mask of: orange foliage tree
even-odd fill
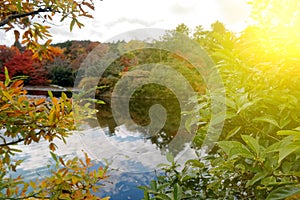
[[[26,90],[23,89],[23,81],[19,80],[13,80],[9,77],[7,68],[16,75],[20,75],[29,74],[32,79],[39,80],[32,73],[34,72],[39,73],[36,67],[43,66],[46,60],[51,60],[56,54],[60,54],[62,50],[50,46],[51,40],[49,39],[51,35],[49,31],[50,27],[43,24],[44,21],[52,21],[52,16],[60,16],[60,22],[70,18],[70,31],[76,24],[80,29],[83,25],[78,19],[82,17],[93,17],[87,12],[94,9],[93,0],[70,0],[66,1],[48,0],[31,1],[27,0],[0,0],[0,30],[14,31],[16,43],[21,35],[17,29],[23,30],[22,37],[22,43],[26,45],[26,51],[20,52],[16,47],[8,48],[1,46],[0,50],[2,77],[0,83],[0,199],[79,199],[98,199],[107,200],[109,197],[101,198],[94,194],[100,190],[102,180],[106,178],[106,168],[98,167],[92,169],[93,164],[90,159],[86,154],[84,159],[75,158],[66,160],[64,157],[57,156],[53,151],[57,149],[54,139],[59,139],[64,141],[71,134],[74,127],[73,108],[76,108],[76,121],[82,122],[85,117],[92,116],[86,107],[82,118],[78,115],[81,111],[64,93],[60,98],[55,98],[49,92],[50,98],[47,102],[45,98],[33,99],[26,96]],[[19,176],[15,178],[10,175],[14,171],[18,171],[18,168],[22,161],[14,156],[23,152],[18,148],[18,144],[28,145],[41,142],[43,140],[48,143],[51,155],[56,164],[51,170],[51,175],[40,180],[24,181],[23,177]],[[47,41],[43,44],[39,44],[39,39]],[[91,113],[96,112],[91,109]]]
[[[27,50],[21,51],[17,48],[13,46],[11,47],[7,47],[3,45],[0,45],[0,80],[3,82],[5,78],[4,73],[4,67],[7,67],[11,77],[21,76],[25,79],[25,83],[31,85],[48,85],[49,83],[48,78],[47,80],[48,74],[48,70],[44,67],[48,64],[53,62],[56,57],[64,58],[62,48],[50,46],[51,53],[49,56],[45,57],[41,60],[37,58],[34,58],[34,54],[31,50]]]
[[[60,139],[64,141],[71,133],[70,131],[74,129],[73,108],[72,101],[63,93],[60,99],[53,97],[50,92],[50,101],[46,101],[46,98],[33,99],[26,96],[26,90],[22,89],[23,81],[19,80],[12,81],[9,77],[7,69],[5,67],[5,81],[0,81],[0,173],[1,180],[0,189],[0,199],[78,199],[101,199],[94,194],[101,188],[100,182],[107,177],[106,172],[108,168],[98,167],[94,170],[90,170],[94,165],[85,153],[85,159],[74,158],[67,160],[53,153],[57,147],[53,139]],[[38,143],[43,140],[48,143],[52,157],[56,163],[55,167],[51,171],[51,175],[38,180],[26,182],[21,175],[16,178],[11,178],[10,173],[17,170],[22,161],[13,156],[22,152],[16,145],[22,143],[27,146],[33,143]],[[82,121],[81,117],[77,117],[78,122]],[[76,109],[77,112],[81,110]]]

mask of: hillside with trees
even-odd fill
[[[19,48],[14,44],[13,46],[9,47],[2,45],[0,47],[1,54],[0,57],[0,68],[2,69],[0,73],[0,80],[4,81],[4,65],[10,73],[10,77],[19,77],[25,80],[24,81],[25,85],[35,85],[40,86],[53,84],[61,86],[74,87],[74,80],[77,74],[81,64],[89,53],[97,46],[103,48],[102,53],[103,55],[111,45],[107,44],[100,44],[100,42],[82,41],[68,41],[50,46],[51,50],[51,57],[42,60],[33,57],[32,51],[23,49],[23,47]]]

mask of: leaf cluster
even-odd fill
[[[44,24],[44,22],[53,22],[58,16],[61,22],[68,20],[70,24],[70,31],[72,31],[75,25],[80,28],[84,26],[78,19],[84,17],[93,18],[89,11],[94,9],[94,5],[92,0],[88,0],[78,1],[74,0],[64,1],[51,0],[35,1],[22,0],[18,1],[9,0],[0,1],[0,29],[7,31],[15,30],[16,41],[18,41],[20,34],[18,28],[24,30],[22,37],[22,44],[26,44],[27,49],[33,50],[35,52],[34,57],[50,56],[51,50],[50,46],[51,40],[51,35],[49,31],[51,27]],[[46,40],[45,44],[40,44],[39,40]]]
[[[57,147],[55,141],[57,139],[64,141],[71,134],[75,127],[73,113],[73,106],[72,101],[63,92],[60,98],[53,97],[52,93],[49,91],[49,98],[31,98],[25,94],[28,93],[23,88],[23,80],[11,80],[9,76],[7,68],[5,68],[5,81],[0,83],[0,145],[0,175],[1,179],[0,188],[0,198],[25,199],[101,199],[94,194],[101,188],[100,182],[107,178],[106,174],[107,168],[99,167],[92,170],[94,164],[85,152],[85,161],[77,157],[68,160],[53,153]],[[10,176],[10,172],[17,171],[23,160],[15,159],[15,155],[23,152],[16,146],[21,143],[27,145],[43,141],[48,142],[50,152],[55,163],[55,168],[51,169],[51,176],[36,180],[29,183],[23,180],[22,175],[15,178]],[[89,114],[88,104],[84,111],[85,114]],[[78,107],[76,113],[81,113]]]

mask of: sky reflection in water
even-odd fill
[[[143,134],[136,131],[129,131],[125,125],[117,127],[114,135],[108,136],[108,128],[91,128],[82,132],[76,132],[67,139],[67,144],[57,140],[58,150],[55,152],[59,155],[65,155],[70,158],[76,156],[83,157],[82,151],[86,151],[93,161],[101,165],[105,159],[113,162],[110,166],[111,171],[109,173],[110,177],[103,189],[101,196],[109,195],[114,200],[134,199],[138,200],[142,198],[143,192],[135,186],[148,184],[151,179],[155,178],[154,170],[159,163],[167,163],[164,153],[154,144],[148,139],[144,139]],[[47,165],[51,164],[51,156],[49,152],[48,145],[44,140],[37,144],[32,144],[28,146],[19,146],[24,152],[16,157],[25,160],[20,167],[18,173],[22,173],[26,180],[30,180],[50,174]],[[183,158],[186,159],[193,156],[193,151],[187,151],[189,145],[186,145],[186,148],[181,151],[185,153],[184,157],[179,153],[177,159]]]

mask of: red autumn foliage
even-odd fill
[[[3,67],[7,67],[8,70],[11,77],[22,76],[28,76],[28,77],[25,81],[26,84],[33,85],[47,85],[48,83],[47,77],[47,73],[42,64],[39,60],[35,59],[33,59],[33,55],[32,51],[28,50],[23,51],[25,52],[21,52],[16,48],[12,47],[10,48],[1,46],[1,53],[0,60],[1,66],[0,64],[1,69],[0,74],[0,79],[2,82],[5,78]]]
[[[2,67],[3,63],[4,63],[8,62],[11,58],[15,56],[15,55],[20,53],[18,49],[15,47],[13,47],[9,48],[4,45],[0,45],[0,67]]]

